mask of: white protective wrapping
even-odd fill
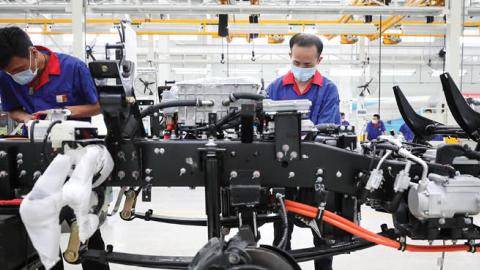
[[[72,159],[64,155],[57,155],[50,165],[43,174],[37,181],[32,190],[24,199],[20,207],[20,215],[35,249],[36,249],[45,268],[49,269],[54,266],[59,259],[59,252],[60,232],[59,213],[64,204],[62,200],[62,187],[72,167]]]
[[[99,227],[99,220],[97,215],[89,213],[91,206],[92,188],[104,182],[113,169],[113,160],[105,147],[98,145],[90,145],[83,148],[66,151],[66,155],[58,155],[35,184],[32,190],[25,198],[20,207],[20,214],[34,247],[39,254],[40,258],[46,269],[52,268],[59,259],[58,255],[60,235],[59,213],[63,206],[67,205],[71,207],[75,213],[79,230],[79,238],[84,243]],[[95,175],[100,175],[93,185]],[[71,175],[69,181],[65,183],[67,176]],[[72,171],[73,164],[75,167]]]

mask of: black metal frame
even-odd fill
[[[385,182],[379,190],[366,194],[363,187],[370,171],[379,161],[379,157],[361,154],[329,145],[300,139],[300,115],[296,112],[282,112],[273,117],[277,123],[274,137],[254,140],[252,127],[256,110],[252,105],[243,105],[240,114],[242,126],[240,140],[153,140],[145,138],[139,109],[132,90],[124,84],[112,86],[98,86],[100,100],[108,131],[105,142],[115,161],[114,171],[104,185],[142,187],[150,199],[148,191],[153,186],[176,187],[205,187],[206,219],[192,219],[157,216],[151,210],[144,213],[132,213],[135,218],[185,225],[207,226],[209,239],[223,239],[222,228],[241,227],[237,239],[229,244],[247,247],[253,242],[245,228],[258,240],[257,230],[263,223],[272,221],[278,217],[266,215],[276,206],[268,200],[266,190],[273,188],[307,188],[322,187],[315,190],[315,198],[324,196],[323,191],[329,191],[332,195],[340,194],[345,202],[339,203],[337,211],[351,214],[353,203],[367,203],[376,210],[391,212],[394,195],[392,185],[398,172],[407,164],[403,159],[386,160],[380,168],[384,170]],[[39,143],[26,141],[0,141],[0,153],[7,153],[0,161],[0,172],[7,180],[9,192],[2,192],[0,199],[10,199],[31,189],[39,173],[45,169],[39,161],[41,154]],[[89,250],[82,254],[83,258],[140,266],[174,269],[184,269],[195,260],[190,257],[148,256],[113,252],[111,247],[106,251]],[[374,245],[348,236],[341,244],[305,250],[295,250],[284,256],[300,261],[341,254],[369,247]],[[113,61],[97,61],[89,64],[94,79],[116,78],[128,75],[123,68],[129,64],[126,60],[121,67]],[[429,172],[452,176],[455,172],[452,166],[429,163]],[[413,165],[409,173],[414,182],[421,174],[421,166]],[[424,239],[431,236],[419,228],[412,237]],[[471,238],[480,237],[473,227]],[[404,229],[408,223],[398,225]],[[394,216],[401,216],[395,209]],[[272,248],[273,255],[279,253]],[[405,198],[400,197],[400,205]],[[211,125],[217,120],[212,118]],[[389,237],[396,237],[390,232]]]

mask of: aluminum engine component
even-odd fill
[[[259,82],[251,78],[241,77],[232,77],[228,78],[218,78],[198,79],[179,82],[176,83],[172,90],[176,91],[179,100],[188,99],[214,100],[214,106],[210,107],[193,107],[175,108],[178,112],[178,121],[188,126],[195,126],[196,123],[208,123],[208,113],[216,112],[220,118],[227,114],[229,107],[235,107],[240,108],[242,104],[250,104],[254,102],[250,100],[240,101],[227,107],[222,105],[222,101],[229,97],[231,93],[243,92],[248,93],[257,93],[261,85]]]
[[[480,179],[469,175],[462,175],[451,178],[431,173],[428,177],[430,181],[424,183],[424,187],[420,184],[410,188],[408,198],[408,203],[410,211],[414,216],[421,220],[433,218],[451,218],[457,214],[474,215],[480,213]]]
[[[308,113],[312,104],[310,100],[306,99],[292,100],[282,100],[276,101],[268,99],[264,99],[263,102],[263,109],[265,113],[270,114],[276,114],[277,112],[292,111],[296,111],[302,113]]]

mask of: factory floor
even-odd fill
[[[169,255],[192,256],[206,243],[206,227],[196,227],[172,225],[140,220],[123,221],[118,214],[109,218],[101,228],[105,243],[114,245],[114,251],[156,255]],[[352,269],[359,270],[394,270],[417,269],[427,270],[434,269],[441,269],[439,263],[441,255],[436,253],[428,254],[403,253],[389,248],[379,246],[347,255],[341,255],[334,258],[333,269],[338,270],[348,270]],[[152,208],[156,214],[190,217],[202,217],[204,213],[204,198],[203,189],[199,188],[192,190],[185,188],[153,188],[152,193],[152,203],[137,202],[137,211],[145,211]],[[471,253],[449,253],[445,255],[443,270],[470,269],[480,269],[480,254],[472,254]],[[383,222],[391,226],[391,216],[363,207],[362,212],[362,226],[374,231],[379,231],[379,227]],[[313,246],[310,230],[296,227],[293,234],[292,248],[301,248]],[[273,237],[273,227],[270,223],[260,227],[262,238],[260,243],[271,244]],[[109,268],[113,270],[140,269],[135,267],[111,264]],[[302,270],[314,270],[313,262],[301,263]],[[69,237],[65,233],[62,237],[62,250],[64,250]],[[81,266],[65,264],[66,270],[81,269]],[[480,224],[480,220],[477,216],[475,224]],[[114,189],[115,193],[114,201],[119,189]],[[442,244],[438,240],[435,244]],[[234,235],[233,229],[230,235]]]

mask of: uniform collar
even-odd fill
[[[315,84],[321,87],[323,86],[323,77],[317,69],[312,79],[305,89],[303,93],[301,93],[293,75],[292,71],[290,71],[286,74],[284,76],[282,80],[283,87],[284,86],[288,85],[292,85],[295,87],[293,88],[297,95],[304,95],[312,88],[312,84]]]
[[[49,59],[45,68],[40,76],[38,84],[35,86],[34,91],[36,91],[49,82],[49,79],[50,75],[57,75],[57,76],[61,74],[60,63],[56,54],[49,49],[45,47],[41,46],[34,46],[35,48],[43,53],[45,53],[45,52],[49,55]]]

